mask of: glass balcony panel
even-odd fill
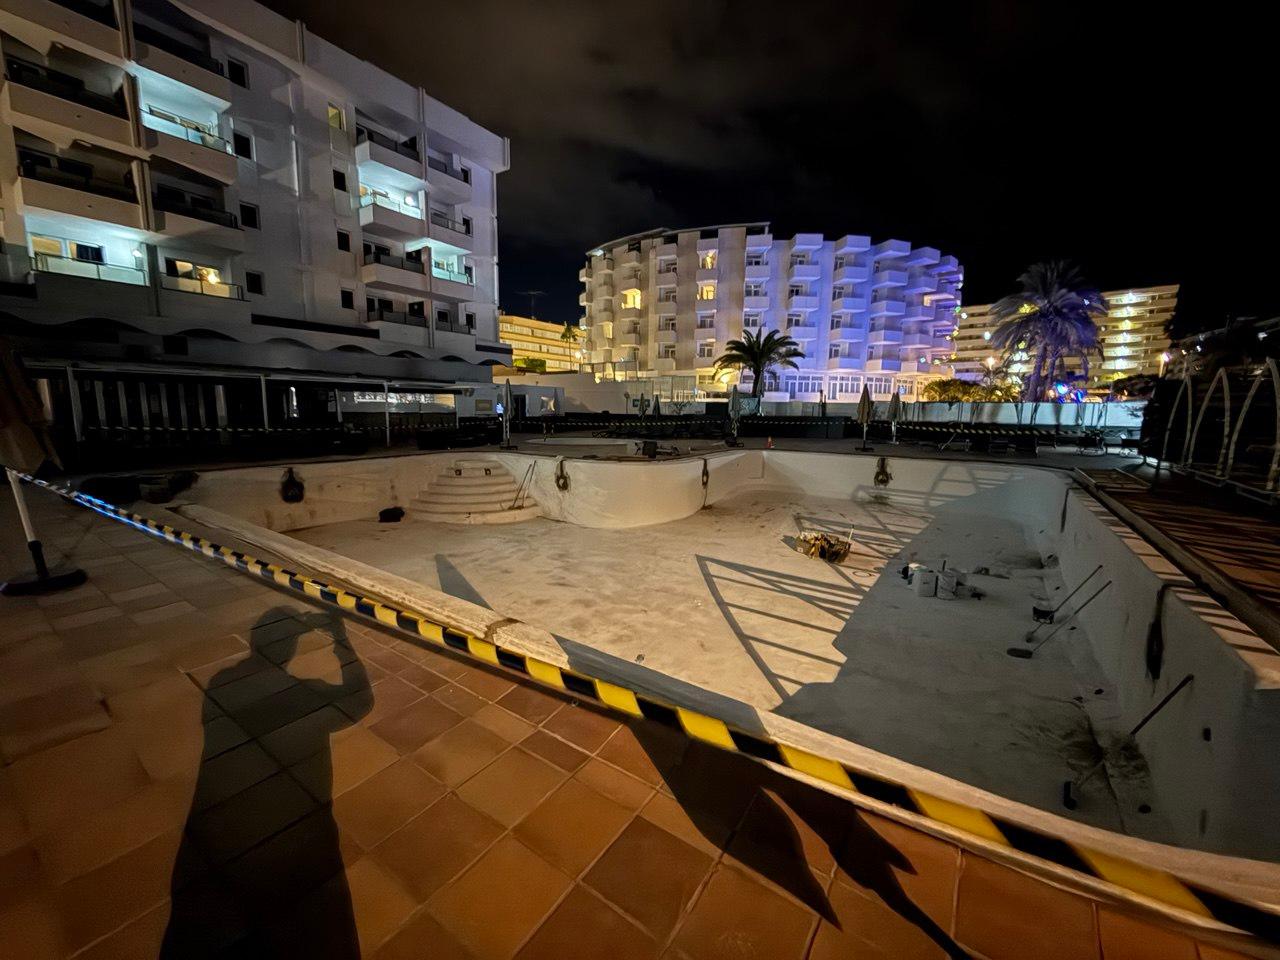
[[[143,286],[147,285],[147,275],[145,270],[137,268],[37,253],[34,257],[35,267],[38,272],[51,273]]]

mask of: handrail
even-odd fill
[[[179,137],[213,150],[233,154],[232,146],[226,139],[211,133],[204,127],[189,119],[149,105],[145,109],[142,119],[145,127]]]
[[[474,281],[473,277],[465,273],[461,273],[437,266],[433,264],[432,269],[432,276],[467,285],[474,285]]]
[[[357,123],[356,128],[356,143],[370,142],[420,162],[421,158],[420,151],[404,142],[398,142],[392,138],[375,130],[370,129]]]
[[[224,76],[224,66],[220,61],[200,49],[168,35],[155,28],[134,20],[133,30],[135,38],[143,43],[157,48],[220,76]]]
[[[127,112],[122,97],[113,97],[90,90],[85,86],[84,81],[79,78],[9,54],[5,58],[6,76],[10,81],[95,110],[119,118],[127,118]]]
[[[177,277],[166,274],[161,274],[161,286],[166,289],[226,299],[246,300],[242,287],[238,284],[215,282],[203,280],[193,277]]]
[[[445,174],[464,183],[470,183],[465,178],[461,171],[453,169],[444,161],[437,158],[428,156],[427,160],[427,164],[429,168]]]
[[[425,265],[420,261],[410,260],[404,257],[376,252],[364,254],[363,263],[368,264],[377,263],[421,274],[425,273]]]
[[[383,194],[370,191],[360,195],[359,206],[362,208],[374,205],[395,211],[419,220],[423,219],[423,212],[421,208],[398,202]]]
[[[430,215],[430,221],[434,224],[467,235],[471,235],[471,226],[461,221],[453,220],[444,214],[437,211],[432,211]]]
[[[153,204],[156,210],[194,218],[228,227],[232,229],[239,229],[238,217],[232,213],[209,206],[190,203],[191,199],[197,196],[193,194],[183,194],[184,200],[179,200],[158,192],[153,195]]]
[[[27,147],[18,147],[19,173],[22,177],[80,190],[133,203],[139,202],[136,193],[131,183],[105,181],[93,176],[94,168],[90,163],[73,158],[63,157]]]
[[[37,272],[80,277],[145,286],[147,282],[147,273],[144,269],[128,266],[111,264],[43,253],[36,253],[33,258]]]

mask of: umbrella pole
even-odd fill
[[[36,574],[35,579],[13,580],[0,584],[0,594],[7,596],[43,594],[80,585],[87,579],[85,571],[77,569],[51,574],[44,557],[42,544],[36,536],[29,514],[20,480],[16,472],[6,468],[6,472],[12,491],[29,550],[32,556]]]

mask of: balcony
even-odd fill
[[[866,338],[866,331],[865,327],[848,324],[842,324],[829,330],[828,339],[833,342],[863,342]]]
[[[215,200],[201,195],[183,192],[172,187],[161,186],[153,196],[153,207],[156,212],[156,230],[169,240],[176,239],[222,250],[244,252],[245,238],[235,215],[219,208]]]
[[[615,289],[612,283],[606,280],[602,280],[595,285],[594,294],[595,299],[608,298],[612,298],[615,294]]]
[[[906,285],[908,277],[906,271],[887,269],[883,269],[876,272],[873,276],[871,282],[873,290],[893,287],[902,287]]]
[[[904,333],[902,337],[902,343],[903,347],[915,349],[931,349],[934,345],[934,340],[929,334],[917,332],[912,333]]]
[[[251,306],[244,297],[243,291],[239,285],[203,280],[193,277],[178,277],[165,274],[160,276],[159,307],[161,315],[187,320],[237,321],[248,323],[251,315]]]
[[[458,272],[441,265],[433,264],[431,271],[432,278],[431,293],[433,299],[455,302],[468,302],[476,299],[476,292],[473,278],[470,274]]]
[[[165,274],[161,276],[161,286],[164,289],[223,299],[246,300],[241,285],[203,280],[193,277],[178,277]]]
[[[593,325],[597,326],[604,325],[611,325],[614,319],[614,315],[612,310],[608,308],[593,308],[591,314]]]
[[[363,230],[374,236],[385,237],[399,242],[422,239],[428,233],[421,208],[399,202],[384,194],[368,191],[361,195],[359,201],[359,221]]]
[[[823,238],[821,233],[798,233],[793,238],[791,245],[793,250],[815,250],[820,249],[823,243]]]
[[[454,167],[440,158],[428,156],[426,161],[427,165],[427,183],[432,196],[444,203],[456,204],[469,202],[473,193],[468,173],[459,167]]]
[[[717,281],[719,276],[719,271],[716,267],[708,268],[699,267],[695,272],[696,281],[700,283],[713,283]]]
[[[364,256],[361,271],[361,282],[371,288],[419,298],[428,296],[432,290],[423,262],[398,256],[374,252]]]
[[[23,147],[18,148],[18,202],[27,208],[37,208],[80,218],[86,218],[138,229],[144,229],[143,211],[132,184],[126,181],[127,172],[118,181],[97,176],[93,164],[71,157],[62,157]]]
[[[837,283],[865,283],[870,277],[871,271],[870,266],[847,264],[834,270],[833,275],[833,281]]]
[[[223,64],[207,52],[146,24],[135,21],[133,27],[135,46],[134,60],[141,66],[206,94],[225,107],[230,105],[231,85],[225,74]]]
[[[821,268],[820,264],[814,263],[795,263],[789,265],[788,275],[790,279],[798,281],[816,281],[820,279],[821,275]]]
[[[675,300],[659,300],[656,304],[656,313],[660,316],[674,316],[677,312],[677,304]]]
[[[745,239],[745,248],[749,251],[766,251],[771,248],[773,241],[773,236],[766,230],[759,228],[748,228]],[[752,232],[753,229],[757,230],[757,232]]]
[[[639,333],[621,333],[614,338],[614,345],[618,347],[627,348],[635,348],[639,346],[641,341]]]
[[[144,144],[155,157],[160,157],[205,175],[226,185],[232,185],[237,179],[237,161],[228,142],[200,124],[149,105],[143,112]]]
[[[938,321],[937,313],[935,309],[929,307],[917,306],[913,306],[906,309],[903,318],[903,323],[926,323],[931,324]]]
[[[937,248],[924,247],[913,249],[908,253],[903,262],[909,267],[931,266],[939,262],[941,255]]]
[[[612,274],[614,267],[614,261],[612,257],[601,257],[593,261],[593,267],[596,273],[601,275]]]
[[[619,320],[629,320],[634,321],[643,318],[643,308],[636,306],[627,306],[623,305],[618,309],[617,313]]]
[[[827,370],[859,370],[863,368],[863,361],[861,357],[845,355],[841,355],[827,358]]]
[[[612,341],[614,334],[614,326],[612,320],[597,319],[592,326],[592,336],[594,340],[601,341]]]
[[[453,247],[469,251],[473,244],[471,225],[462,221],[452,219],[439,211],[431,211],[429,215],[430,225],[428,235],[431,240],[447,244]]]
[[[813,311],[819,309],[819,297],[815,295],[796,294],[794,295],[789,295],[787,301],[787,309],[795,311]]]
[[[634,249],[626,249],[616,253],[614,257],[616,265],[624,267],[633,266],[638,266],[642,261],[641,251]]]
[[[106,55],[113,60],[123,60],[122,38],[112,2],[107,0],[5,0],[0,5],[0,24],[9,32],[34,49],[46,50],[54,43],[96,56]]]
[[[718,251],[720,244],[718,236],[710,237],[699,237],[696,243],[696,250],[698,254],[704,254]]]
[[[844,296],[842,297],[833,297],[830,307],[832,312],[859,312],[866,309],[867,303],[865,299],[861,297]]]
[[[906,308],[904,302],[897,300],[873,300],[868,307],[868,315],[872,317],[900,317],[904,315]]]
[[[901,371],[901,363],[900,359],[883,358],[875,358],[865,360],[864,368],[867,373],[896,372]]]
[[[355,159],[358,166],[365,167],[373,166],[381,169],[385,176],[399,187],[408,190],[417,190],[426,185],[420,150],[406,142],[400,142],[379,132],[357,124],[356,131]]]
[[[678,336],[678,331],[673,327],[668,328],[659,328],[656,336],[658,344],[673,344],[677,342]]]
[[[890,329],[880,326],[874,325],[868,330],[867,337],[867,342],[871,345],[901,344],[903,338],[903,334],[901,330]]]
[[[869,250],[871,246],[870,237],[859,235],[846,235],[836,240],[834,246],[834,252],[839,255],[855,254]]]
[[[926,273],[913,272],[909,275],[904,291],[909,294],[925,294],[935,292],[938,286],[937,279]]]
[[[890,239],[877,244],[870,249],[869,253],[870,259],[885,259],[890,260],[905,256],[910,253],[911,248],[909,242]]]
[[[788,325],[784,332],[793,339],[799,341],[815,340],[817,336],[817,324],[811,323],[797,323]]]
[[[48,141],[67,147],[77,140],[128,152],[136,146],[122,92],[116,97],[110,97],[87,89],[79,78],[13,57],[5,57],[6,81],[0,100],[0,107],[6,120]]]
[[[676,359],[673,357],[657,357],[654,362],[654,371],[658,373],[667,373],[674,372],[676,368]]]
[[[763,282],[769,279],[771,271],[771,265],[766,263],[749,264],[744,265],[745,280]]]
[[[770,303],[770,298],[766,295],[744,295],[743,306],[744,310],[768,310]]]
[[[578,280],[583,283],[588,283],[591,279],[591,271],[589,267],[584,267],[579,269]]]

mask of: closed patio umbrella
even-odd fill
[[[889,403],[887,416],[891,426],[892,436],[892,442],[896,444],[896,429],[897,423],[902,414],[902,401],[899,393],[895,390]]]
[[[867,445],[867,429],[874,415],[874,404],[868,386],[864,384],[858,406],[857,419],[862,426],[863,433],[861,450],[865,451],[870,449]]]

